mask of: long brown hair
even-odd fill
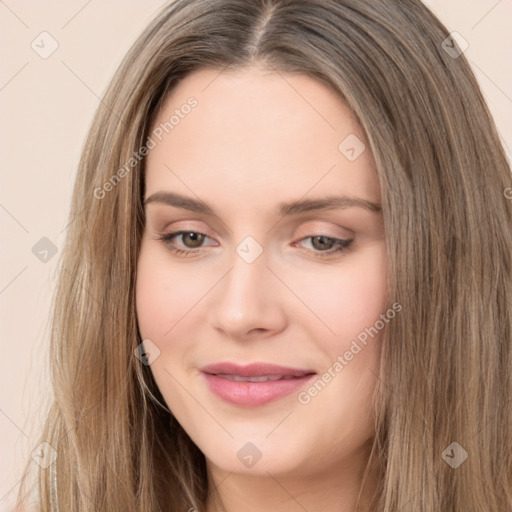
[[[152,119],[175,82],[198,68],[244,68],[258,63],[280,73],[305,73],[334,90],[352,108],[369,142],[378,168],[389,262],[389,298],[404,306],[385,332],[375,403],[376,413],[375,438],[368,465],[381,473],[377,511],[449,512],[503,511],[512,509],[512,202],[504,192],[512,185],[510,170],[494,123],[467,60],[440,21],[418,0],[176,0],[164,7],[131,48],[116,73],[96,113],[80,161],[54,305],[51,334],[51,369],[54,397],[42,438],[57,451],[56,461],[38,472],[39,510],[146,512],[195,509],[204,511],[208,490],[204,457],[166,408],[149,370],[133,354],[140,341],[135,310],[136,265],[143,226],[144,159],[139,152],[146,143]]]

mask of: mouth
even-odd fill
[[[224,401],[236,406],[249,407],[260,406],[287,396],[302,387],[316,375],[315,371],[263,363],[254,363],[243,366],[226,362],[202,367],[201,371],[211,392]]]
[[[264,382],[280,380],[289,380],[299,378],[302,376],[289,376],[271,375],[263,376],[245,377],[237,375],[225,374],[211,374],[217,377],[235,381],[238,382]]]

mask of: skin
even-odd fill
[[[145,199],[157,192],[175,192],[208,203],[216,215],[199,213],[153,201],[145,205],[146,219],[137,271],[136,304],[141,339],[149,339],[161,351],[150,367],[161,393],[175,417],[206,457],[209,482],[217,487],[227,511],[353,511],[368,449],[373,433],[372,397],[378,378],[382,333],[369,339],[367,345],[306,405],[299,403],[296,392],[261,407],[240,407],[224,402],[209,390],[199,368],[214,362],[265,362],[313,370],[322,375],[366,328],[372,326],[386,310],[387,276],[385,237],[382,215],[357,207],[330,209],[280,217],[274,212],[280,202],[345,194],[380,203],[380,190],[373,157],[357,121],[338,95],[310,77],[299,74],[281,74],[256,66],[236,71],[200,70],[188,75],[171,92],[154,121],[154,127],[164,122],[193,95],[199,103],[151,150],[147,158]],[[367,147],[358,158],[351,162],[337,147],[349,134],[355,134]],[[354,239],[348,251],[321,258],[321,252],[334,246],[315,243],[311,237]],[[250,264],[235,251],[246,237],[251,235],[264,251]],[[249,468],[236,455],[248,441],[256,446],[263,457]],[[182,230],[206,234],[202,243],[185,235],[163,243],[158,236]],[[192,255],[173,254],[171,247],[195,251]],[[208,512],[217,510],[209,500]]]

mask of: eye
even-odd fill
[[[206,234],[192,231],[178,231],[161,235],[158,239],[170,250],[174,253],[184,256],[201,254],[200,250],[205,240],[209,238]],[[294,243],[293,246],[297,246],[301,242],[307,240],[311,240],[312,249],[306,248],[304,252],[310,253],[317,257],[322,258],[331,256],[341,253],[348,252],[353,240],[347,240],[321,235],[310,235]],[[184,248],[177,247],[174,240],[181,238],[181,242]]]
[[[178,231],[164,234],[158,238],[161,241],[173,252],[177,254],[186,255],[199,252],[196,250],[200,248],[205,239],[209,238],[208,236],[200,232],[188,231]],[[185,249],[173,245],[174,239],[180,237],[183,245],[184,245]]]
[[[353,240],[354,239],[348,240],[325,236],[323,235],[313,235],[303,238],[298,243],[297,241],[294,245],[306,240],[311,240],[311,245],[314,250],[308,249],[305,251],[321,258],[331,256],[338,253],[348,252]]]

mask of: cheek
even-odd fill
[[[299,395],[299,402],[312,418],[325,416],[327,410],[329,419],[322,428],[325,438],[333,440],[332,449],[343,450],[348,438],[356,444],[364,442],[373,432],[373,416],[372,399],[379,371],[381,352],[381,335],[384,324],[380,319],[386,313],[387,299],[387,258],[384,244],[376,244],[350,259],[346,259],[340,269],[323,276],[316,276],[307,299],[324,323],[336,334],[317,336],[317,343],[325,355],[325,367],[317,380]]]
[[[344,333],[351,336],[358,334],[354,330],[360,331],[374,324],[386,307],[387,297],[387,273],[386,252],[384,246],[380,244],[376,245],[366,252],[365,256],[354,260],[354,264],[350,271],[343,275],[335,291],[336,300],[332,302],[334,308],[338,310],[338,315],[332,310],[333,318],[337,319],[335,331],[339,334]]]
[[[211,285],[209,281],[195,279],[188,272],[184,272],[177,267],[171,267],[165,253],[143,243],[137,264],[136,305],[137,315],[141,336],[148,338],[162,341],[170,337],[174,328],[189,312],[194,305],[199,306],[199,301],[207,292]]]
[[[158,339],[162,337],[166,331],[172,327],[171,320],[169,314],[175,310],[177,300],[169,292],[171,284],[168,280],[168,278],[162,270],[164,266],[151,264],[150,254],[142,252],[138,264],[136,290],[136,302],[137,316],[142,338]]]
[[[297,294],[316,316],[315,322],[326,336],[327,340],[332,339],[330,349],[339,349],[366,328],[374,325],[386,308],[387,296],[387,266],[385,244],[377,243],[365,250],[350,255],[338,266],[332,266],[321,268],[318,272],[308,274],[297,280]]]
[[[157,346],[160,352],[158,357],[151,363],[150,368],[156,383],[169,407],[173,409],[186,407],[186,397],[182,396],[179,387],[171,376],[175,376],[180,382],[183,378],[182,373],[188,366],[189,354],[195,348],[185,334],[187,323],[193,313],[197,313],[198,300],[206,291],[206,284],[200,282],[178,268],[172,267],[163,253],[150,243],[143,243],[137,265],[136,298],[136,312],[140,335],[142,340],[148,339]]]

